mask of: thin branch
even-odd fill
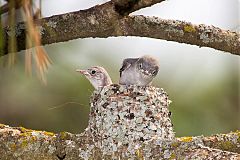
[[[121,28],[122,34],[126,36],[132,36],[147,37],[166,40],[168,41],[172,41],[194,45],[201,47],[208,47],[238,55],[240,55],[240,33],[232,32],[228,30],[223,30],[217,27],[204,25],[205,24],[195,25],[189,22],[174,20],[166,20],[156,17],[148,17],[139,15],[141,16],[129,16],[123,19],[120,24]]]
[[[238,33],[225,30],[212,26],[202,25],[194,25],[188,22],[173,20],[164,20],[156,17],[134,16],[123,16],[119,13],[119,10],[116,11],[115,4],[111,1],[104,4],[95,6],[88,9],[44,18],[38,21],[39,27],[41,31],[42,41],[43,45],[67,41],[79,38],[97,37],[101,38],[105,38],[113,36],[137,36],[154,38],[196,45],[200,47],[210,47],[219,50],[232,53],[236,55],[240,55],[240,34]],[[19,23],[16,27],[16,35],[18,43],[18,51],[25,49],[25,27],[23,23]],[[144,7],[148,6],[161,1],[152,1],[148,4],[142,3],[139,2],[145,2],[144,0],[140,0],[128,10],[124,10],[128,13]],[[9,28],[5,28],[5,46],[7,46],[9,36]],[[3,54],[7,54],[7,49],[5,49]]]
[[[166,0],[114,0],[115,6],[115,10],[121,15],[127,15],[142,8],[149,7],[157,3],[159,3],[164,1]]]

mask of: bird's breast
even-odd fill
[[[143,86],[149,83],[149,80],[144,78],[142,74],[134,68],[130,68],[128,69],[127,69],[122,72],[122,77],[121,75],[119,83],[125,85],[136,85]]]

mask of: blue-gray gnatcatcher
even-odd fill
[[[119,84],[126,85],[134,85],[145,86],[149,84],[150,84],[153,79],[157,74],[159,70],[159,63],[157,59],[153,57],[146,55],[139,58],[128,58],[123,60],[122,66],[120,69],[120,77]]]

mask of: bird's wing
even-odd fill
[[[126,58],[128,59],[124,59],[122,65],[122,66],[119,71],[120,73],[120,78],[121,76],[123,71],[130,67],[132,65],[136,62],[138,62],[136,61],[140,58]]]

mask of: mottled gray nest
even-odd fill
[[[91,109],[88,129],[93,135],[96,141],[96,145],[103,149],[104,154],[116,151],[119,149],[123,149],[133,152],[144,143],[154,139],[171,141],[174,137],[174,134],[170,117],[169,107],[170,101],[165,91],[162,89],[151,86],[142,87],[138,86],[125,86],[113,84],[113,85],[104,87],[102,90],[94,92],[91,98]]]

